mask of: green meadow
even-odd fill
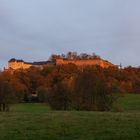
[[[140,95],[132,94],[125,94],[120,97],[117,103],[116,103],[118,107],[122,108],[123,112],[98,112],[76,111],[53,111],[45,104],[23,104],[11,105],[11,112],[0,113],[0,140],[139,140],[140,138]]]

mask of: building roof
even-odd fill
[[[21,59],[17,59],[13,58],[8,61],[9,62],[25,62]]]
[[[31,64],[36,65],[42,65],[51,64],[53,62],[49,61],[40,61],[38,62],[34,62]]]

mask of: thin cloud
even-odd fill
[[[28,1],[22,0],[0,0],[0,53],[1,67],[3,67],[3,62],[7,63],[8,59],[12,57],[16,57],[24,59],[30,61],[47,59],[52,53],[65,53],[68,51],[87,52],[88,53],[94,52],[100,55],[104,58],[109,60],[116,64],[122,63],[125,66],[129,65],[138,66],[140,65],[139,62],[140,57],[138,52],[140,51],[139,44],[140,46],[140,30],[139,26],[140,22],[140,8],[139,10],[140,0],[131,1],[133,0],[117,0],[105,0],[107,1],[99,0],[75,0],[68,1],[62,0],[52,0],[48,1],[44,0],[39,1],[37,0],[32,0]]]

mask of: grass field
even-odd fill
[[[0,113],[0,140],[139,140],[140,138],[140,95],[133,95],[127,94],[118,101],[119,105],[124,108],[124,112],[88,112],[82,111],[84,112],[78,111],[52,111],[47,105],[43,104],[20,104],[11,106],[11,112],[5,113]]]

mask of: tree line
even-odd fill
[[[47,66],[42,69],[32,67],[26,70],[21,69],[14,71],[9,70],[0,72],[0,111],[8,111],[9,107],[8,105],[12,103],[25,102],[41,102],[48,103],[53,109],[60,110],[93,110],[108,111],[112,109],[113,103],[115,100],[115,95],[119,93],[126,94],[124,93],[140,94],[140,68],[128,67],[121,69],[114,67],[106,68],[102,68],[99,66],[94,66],[78,67],[72,63],[67,65],[53,66]]]
[[[76,52],[69,52],[66,54],[62,54],[60,55],[54,54],[53,53],[49,59],[51,61],[55,61],[56,58],[69,59],[73,59],[78,60],[83,59],[81,60],[85,59],[83,60],[87,59],[85,60],[94,59],[100,59],[102,58],[98,55],[94,53],[90,54],[84,53],[79,54]]]

